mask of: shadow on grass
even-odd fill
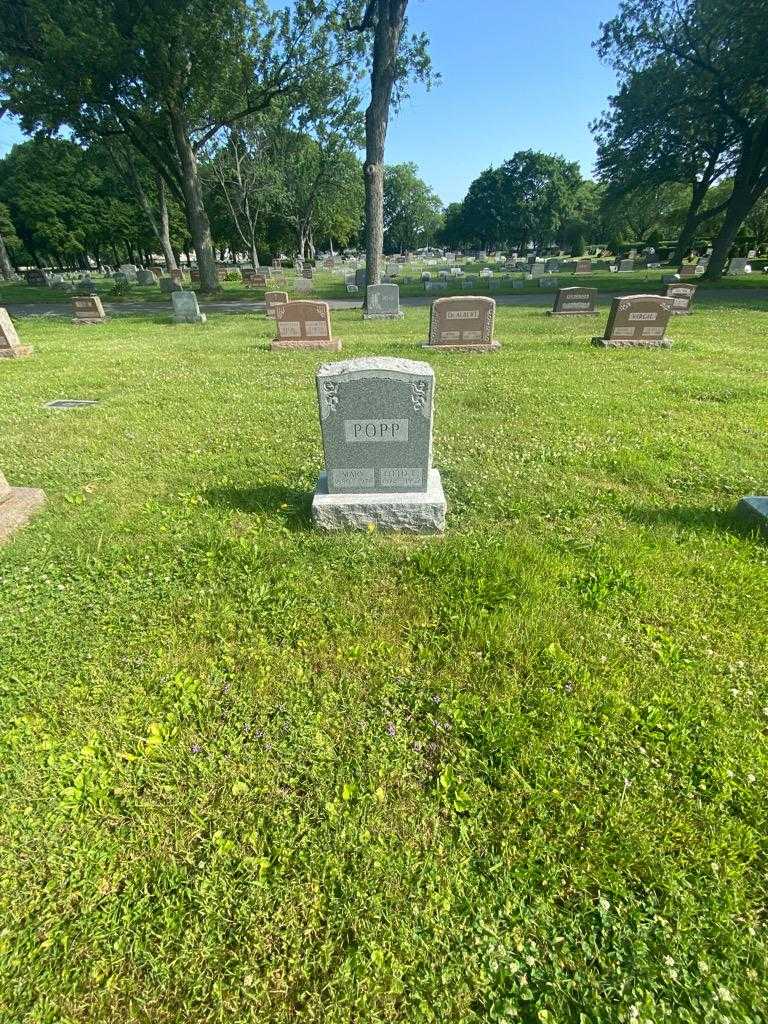
[[[755,521],[736,513],[736,502],[733,507],[725,512],[699,506],[670,506],[665,508],[653,507],[627,507],[622,510],[623,517],[642,526],[653,527],[677,527],[694,533],[711,532],[719,532],[742,538],[759,537],[759,528]]]
[[[265,514],[283,521],[283,525],[294,531],[300,531],[309,528],[311,524],[311,510],[312,492],[276,485],[265,485],[249,488],[228,487],[209,489],[203,494],[210,505],[246,513]]]

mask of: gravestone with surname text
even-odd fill
[[[101,300],[97,295],[90,295],[88,296],[75,296],[72,300],[72,310],[73,314],[72,323],[76,325],[92,325],[104,323],[106,321],[106,317]]]
[[[265,295],[266,316],[272,319],[276,319],[276,307],[285,304],[289,301],[288,293],[284,291],[267,291]]]
[[[325,530],[374,529],[415,533],[440,533],[445,527],[446,504],[439,472],[432,465],[432,435],[435,383],[434,370],[426,363],[389,357],[375,357],[322,365],[317,372],[316,379],[325,468],[318,482],[312,506],[313,523]]]
[[[429,339],[424,348],[452,351],[483,352],[496,351],[501,347],[499,342],[494,339],[496,304],[495,300],[487,296],[456,296],[433,301],[431,309]]]
[[[604,336],[592,339],[593,344],[602,347],[639,347],[650,348],[671,346],[671,340],[665,335],[673,307],[673,300],[665,296],[651,295],[634,295],[615,298],[613,300]]]
[[[294,300],[275,307],[275,318],[277,326],[277,336],[271,343],[272,350],[289,349],[322,349],[334,351],[341,351],[341,341],[332,337],[330,310],[327,302],[303,300]]]
[[[689,315],[696,291],[696,285],[690,284],[672,283],[667,285],[665,295],[673,300],[672,314],[676,315]]]
[[[550,315],[556,316],[575,315],[597,315],[596,305],[598,293],[597,288],[590,288],[575,286],[558,289]]]
[[[22,345],[10,316],[5,308],[0,307],[0,358],[21,358],[30,356],[34,350],[31,346]]]

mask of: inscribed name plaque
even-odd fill
[[[0,543],[6,540],[17,530],[26,524],[34,514],[45,503],[45,493],[41,490],[29,488],[10,487],[2,471],[0,471]]]
[[[14,325],[6,309],[0,306],[0,358],[17,358],[30,356],[33,350],[31,346],[22,346]]]
[[[77,325],[84,324],[88,325],[99,324],[105,322],[106,318],[101,299],[97,296],[77,296],[72,299],[72,308],[73,314],[72,323]]]
[[[199,323],[201,324],[206,322],[206,315],[200,312],[196,293],[192,291],[178,291],[171,294],[173,307],[174,319],[176,323]]]
[[[667,286],[665,295],[673,301],[672,313],[676,315],[688,315],[696,292],[696,285],[681,284],[671,284]]]
[[[399,285],[391,284],[370,285],[367,289],[367,309],[364,315],[364,319],[400,319],[404,315],[400,308],[399,295]]]
[[[429,341],[422,347],[453,351],[492,351],[500,348],[500,343],[493,338],[495,322],[496,302],[493,298],[482,296],[457,297],[434,300],[431,309]]]
[[[296,300],[274,307],[278,333],[271,345],[271,349],[325,349],[338,352],[341,348],[341,340],[332,338],[331,331],[330,309],[326,302]]]
[[[444,529],[446,505],[439,472],[432,467],[432,433],[435,381],[433,369],[426,363],[388,357],[357,359],[320,366],[316,379],[326,472],[320,475],[312,507],[313,521],[323,529],[375,528],[420,533],[440,532]]]
[[[276,314],[275,307],[286,304],[289,300],[288,293],[284,291],[270,291],[265,293],[266,314],[268,318],[276,319]]]
[[[671,347],[671,341],[666,335],[666,331],[674,303],[671,298],[654,295],[633,295],[614,299],[611,308],[604,336],[600,338],[593,338],[593,344],[603,347]]]
[[[556,316],[567,315],[596,315],[596,305],[598,292],[597,288],[588,288],[575,286],[558,289],[550,315]]]

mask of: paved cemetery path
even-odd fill
[[[131,302],[112,303],[103,301],[105,312],[111,317],[138,315],[151,316],[161,319],[171,318],[171,304]],[[700,290],[695,297],[696,304],[709,301],[744,302],[768,300],[768,289],[730,289]],[[71,318],[69,303],[12,303],[5,306],[12,317],[38,316]],[[213,314],[231,314],[264,313],[265,302],[243,299],[204,301],[199,304],[202,311]],[[554,300],[554,290],[547,290],[539,294],[529,293],[519,294],[491,294],[499,306],[520,306],[551,307]],[[407,296],[401,297],[401,307],[428,307],[435,298],[446,297],[441,293],[437,293],[415,297]],[[332,299],[328,301],[331,310],[344,310],[361,309],[362,303],[361,299],[348,300]],[[612,297],[637,293],[636,289],[627,290],[617,289],[610,292],[598,292],[598,302],[608,306]]]

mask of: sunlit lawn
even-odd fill
[[[321,536],[309,526],[309,503],[322,458],[313,376],[322,353],[269,353],[272,325],[261,316],[215,316],[203,327],[173,326],[164,312],[78,330],[64,318],[17,321],[33,359],[0,362],[0,466],[12,483],[45,487],[48,507],[0,553],[0,1020],[15,1024],[318,1022],[757,1022],[768,1019],[765,936],[768,756],[768,548],[731,516],[739,497],[768,488],[768,301],[709,305],[671,323],[672,351],[603,351],[588,345],[605,318],[553,321],[537,308],[499,309],[496,356],[428,354],[437,375],[435,452],[449,501],[448,532],[443,539],[410,539],[374,534]],[[356,310],[332,315],[346,355],[383,354],[422,358],[429,311],[422,307],[395,324],[364,323]],[[61,397],[99,399],[89,410],[52,413],[42,403]]]

